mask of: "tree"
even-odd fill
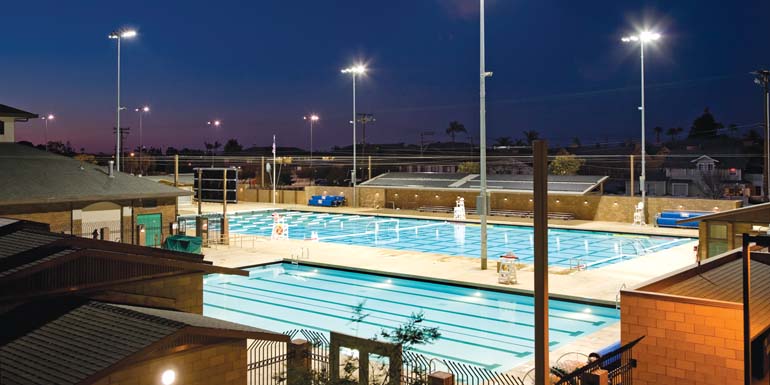
[[[465,126],[457,121],[453,121],[449,123],[449,127],[447,127],[446,132],[451,138],[453,144],[455,141],[455,136],[460,133],[467,133]]]
[[[719,173],[715,171],[702,171],[694,180],[695,183],[703,193],[706,198],[714,199],[718,199],[722,198],[723,193],[721,179]]]
[[[514,141],[508,136],[504,136],[506,137],[500,137],[496,139],[495,146],[506,147],[514,146]]]
[[[456,170],[460,173],[465,173],[478,174],[480,171],[480,164],[476,162],[463,162],[458,165],[458,170]]]
[[[537,131],[533,130],[528,130],[530,131],[524,131],[523,134],[524,134],[527,145],[532,146],[533,141],[538,140],[539,138],[539,134]]]
[[[762,138],[762,136],[756,129],[752,128],[745,135],[745,140],[752,143],[752,144],[756,143],[761,142]]]
[[[573,154],[568,153],[565,149],[561,149],[553,161],[549,162],[549,173],[553,175],[576,175],[585,162],[583,159],[579,159]]]
[[[581,141],[579,137],[573,137],[571,143],[570,147],[580,147],[581,145]]]
[[[666,135],[670,137],[671,138],[671,142],[674,142],[677,135],[677,129],[673,127],[666,129]]]
[[[236,139],[232,138],[225,143],[223,150],[225,154],[231,155],[240,153],[244,150],[242,146]]]
[[[659,144],[661,143],[660,138],[662,131],[663,133],[663,128],[659,126],[657,126],[653,128],[653,130],[656,136],[656,143]]]
[[[702,115],[695,119],[690,129],[689,138],[705,138],[717,136],[719,130],[724,127],[721,123],[717,122],[711,113],[708,107],[706,107]]]

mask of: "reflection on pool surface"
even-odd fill
[[[451,222],[440,220],[401,218],[390,217],[278,210],[241,213],[229,216],[229,228],[232,233],[252,234],[269,237],[272,231],[273,213],[278,213],[285,218],[291,239],[317,239],[321,242],[325,242],[462,256],[478,257],[480,253],[480,226],[476,224]],[[674,237],[641,235],[565,229],[549,229],[549,265],[566,268],[579,264],[586,268],[596,268],[648,253],[662,250],[688,242],[693,239]],[[511,250],[525,263],[533,263],[533,228],[525,226],[503,225],[490,225],[488,229],[488,256],[493,259]]]
[[[534,349],[533,298],[529,296],[407,279],[318,267],[278,263],[248,269],[249,277],[214,275],[206,277],[204,287],[204,315],[280,332],[296,329],[307,329],[323,332],[335,331],[370,338],[384,329],[391,329],[406,322],[411,313],[423,311],[425,315],[425,326],[437,326],[443,336],[430,346],[419,346],[414,350],[427,355],[499,370],[506,370],[532,359]],[[549,300],[551,351],[564,344],[618,322],[619,314],[617,309],[558,300]],[[358,325],[350,321],[354,306],[361,304],[367,317]]]

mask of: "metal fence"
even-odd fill
[[[429,358],[421,354],[405,351],[402,356],[401,384],[408,385],[421,385],[428,384],[428,374],[440,370],[454,374],[456,385],[525,385],[524,381],[519,377],[475,366],[437,358]],[[255,341],[248,347],[248,380],[250,385],[281,385],[286,384],[291,373],[287,373],[289,369],[287,362],[294,358],[286,342],[260,341]],[[331,343],[325,334],[310,330],[298,329],[284,333],[292,339],[301,338],[309,342],[311,346],[306,356],[311,374],[307,381],[308,385],[328,384],[331,370],[329,356],[335,352],[330,352]]]
[[[588,379],[593,372],[600,369],[607,370],[608,374],[609,385],[630,385],[633,383],[632,372],[636,365],[636,361],[633,357],[632,352],[633,347],[641,341],[644,337],[644,335],[631,342],[624,345],[619,348],[608,353],[596,360],[566,375],[562,376],[556,385],[587,385],[593,382]]]

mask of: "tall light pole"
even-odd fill
[[[487,188],[486,145],[486,112],[485,101],[486,97],[485,84],[486,78],[492,76],[492,72],[487,72],[485,68],[485,31],[484,0],[480,0],[480,171],[480,195],[477,201],[477,211],[480,216],[480,248],[481,270],[487,270],[487,209],[488,205]]]
[[[42,118],[44,122],[44,139],[45,147],[46,151],[47,151],[49,147],[48,142],[48,125],[49,121],[54,119],[56,117],[52,114],[48,114],[47,116],[43,116]]]
[[[303,119],[309,121],[310,127],[310,158],[311,180],[311,185],[314,185],[315,175],[315,171],[313,167],[313,126],[315,122],[319,120],[319,116],[313,114],[309,116],[304,116]]]
[[[763,93],[764,98],[763,102],[764,112],[765,137],[764,144],[764,157],[763,190],[765,201],[770,201],[770,128],[770,70],[759,70],[752,73],[756,76],[755,83],[763,87],[764,92]]]
[[[117,96],[116,119],[116,165],[117,171],[120,171],[121,134],[120,119],[121,106],[120,99],[120,59],[121,41],[125,38],[132,38],[136,36],[137,32],[131,29],[120,29],[114,31],[108,35],[109,38],[117,40]]]
[[[362,75],[367,71],[364,65],[358,64],[341,70],[341,73],[346,74],[351,74],[353,83],[352,91],[352,105],[353,111],[352,115],[353,127],[353,167],[351,177],[353,184],[353,207],[357,207],[357,194],[356,190],[357,184],[357,176],[356,149],[357,145],[356,138],[356,77]]]
[[[142,120],[144,114],[150,111],[150,106],[143,106],[135,109],[139,116],[139,161],[140,175],[143,175],[143,165],[142,161],[143,147],[143,118]]]
[[[640,50],[641,74],[641,105],[639,109],[641,113],[641,174],[639,182],[643,206],[643,216],[642,224],[646,224],[648,208],[646,197],[646,141],[645,118],[645,83],[644,60],[644,50],[645,44],[659,40],[662,36],[658,33],[645,30],[636,35],[625,36],[621,40],[625,43],[632,43],[639,42]]]
[[[207,121],[207,126],[212,127],[216,129],[221,126],[221,121],[219,120],[215,120],[211,121]],[[211,147],[212,145],[210,158],[211,162],[211,166],[213,169],[214,161],[214,144],[212,141],[211,145]]]

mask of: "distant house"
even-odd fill
[[[749,161],[744,157],[720,157],[705,155],[685,156],[669,155],[664,162],[662,166],[668,180],[668,190],[672,196],[704,196],[712,198],[719,198],[727,196],[747,196],[752,194],[752,184],[744,179],[744,171]]]
[[[29,120],[38,118],[38,115],[18,109],[6,105],[0,104],[0,143],[15,143],[15,122],[25,122]]]

